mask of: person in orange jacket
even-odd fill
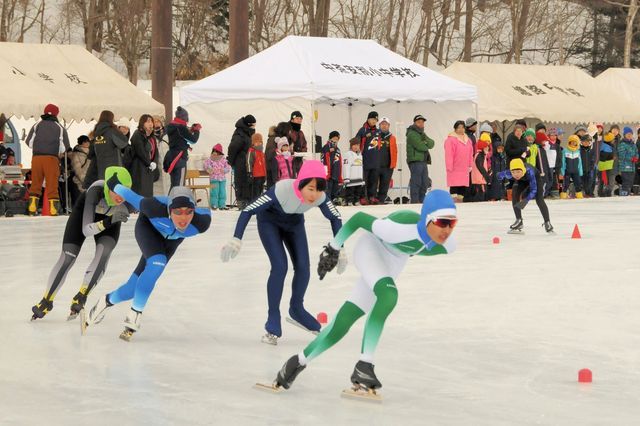
[[[263,136],[259,133],[254,133],[251,137],[252,147],[248,150],[247,161],[247,169],[249,173],[251,192],[251,200],[255,199],[263,193],[266,176],[266,164],[265,155],[263,151]]]

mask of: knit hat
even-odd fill
[[[490,146],[490,141],[487,141],[481,138],[477,143],[476,145],[476,149],[477,151],[481,151]]]
[[[321,161],[317,160],[308,160],[304,161],[296,179],[293,186],[295,194],[299,200],[303,201],[303,197],[299,188],[301,181],[312,178],[319,179],[325,179],[326,173],[324,166]]]
[[[368,113],[367,120],[370,119],[375,118],[377,121],[378,117],[378,113],[376,111],[372,111]]]
[[[332,131],[334,132],[329,133],[329,139],[335,138],[339,138],[341,133],[336,130]]]
[[[613,142],[615,137],[614,137],[613,133],[609,132],[605,134],[603,138],[605,142],[609,142],[607,143]]]
[[[524,134],[525,137],[530,136],[534,138],[535,140],[535,131],[531,128],[527,128]]]
[[[185,208],[196,208],[196,203],[191,190],[183,186],[176,186],[171,189],[168,195],[168,207],[169,213],[172,209]]]
[[[601,130],[603,129],[603,125],[599,123],[595,125],[597,126],[596,127]]]
[[[254,144],[254,143],[260,141],[258,142],[263,142],[263,138],[262,134],[258,133],[254,133],[251,137],[251,143]]]
[[[623,131],[623,135],[625,135],[629,133],[633,134],[633,129],[632,131],[631,127],[625,126],[627,127],[624,127]]]
[[[542,132],[537,132],[536,134],[535,143],[539,144],[543,144],[543,143],[548,141],[548,138],[546,134]]]
[[[521,119],[515,121],[515,127],[522,127],[523,129],[523,130],[527,128],[527,125],[525,120]]]
[[[577,135],[573,134],[574,135],[570,135],[567,141],[568,145],[568,149],[575,151],[580,142],[580,138]],[[572,144],[576,144],[574,145],[572,147]]]
[[[85,142],[90,141],[90,138],[86,135],[82,135],[77,138],[77,144],[80,145]]]
[[[487,122],[483,122],[485,123],[481,124],[480,129],[479,128],[480,133],[486,132],[489,133],[493,133],[493,129],[491,125]]]
[[[490,135],[486,133],[482,133],[480,136],[479,140],[484,141],[490,143],[492,142],[491,136]]]
[[[286,137],[275,137],[274,140],[276,143],[277,148],[280,152],[281,150],[281,148],[285,145],[289,146],[289,143]]]
[[[470,117],[465,120],[465,125],[467,128],[471,127],[476,124],[477,124],[477,120],[475,119],[476,118]]]
[[[189,122],[189,118],[188,111],[183,108],[180,106],[178,106],[175,112],[175,117],[183,121],[188,122]]]
[[[219,143],[213,146],[212,153],[216,152],[221,155],[224,155],[223,149],[221,144]]]
[[[426,119],[423,115],[419,114],[414,116],[413,120],[414,124],[415,122],[421,120],[426,121]]]
[[[242,119],[245,125],[250,126],[256,123],[256,120],[254,116],[250,114],[245,116]]]
[[[536,123],[535,130],[537,132],[542,129],[547,130],[546,125],[543,123],[541,122],[537,124]]]
[[[299,118],[303,118],[303,117],[300,111],[293,111],[290,116],[290,119]]]
[[[581,124],[580,124],[575,127],[575,133],[582,130],[583,131],[587,132],[588,130],[588,129],[585,125]]]
[[[509,167],[511,171],[516,170],[520,170],[525,171],[526,169],[525,165],[522,159],[518,158],[515,158],[510,161],[509,166]]]
[[[426,230],[428,222],[440,217],[457,217],[457,213],[455,204],[450,194],[446,191],[439,189],[435,189],[428,192],[424,199],[421,211],[421,216],[419,221],[417,224],[417,230],[421,240],[426,245],[432,243],[431,239],[428,235]]]
[[[59,113],[59,109],[56,105],[52,104],[47,104],[44,109],[44,114],[46,115],[48,114],[57,117]]]
[[[556,128],[550,128],[547,133],[550,137],[552,135],[557,136],[558,134],[558,133]]]
[[[588,134],[586,134],[581,137],[580,136],[580,141],[583,142],[592,142],[592,137]]]
[[[105,173],[105,177],[104,179],[105,183],[112,177],[117,174],[118,183],[130,189],[132,185],[132,180],[131,176],[129,172],[126,168],[118,166],[111,166],[106,168]],[[106,184],[104,186],[105,201],[106,200],[108,206],[115,206],[116,204],[111,198],[110,194],[110,190]]]
[[[379,121],[379,123],[385,122],[389,124],[391,124],[390,121],[391,120],[387,117],[382,117]]]

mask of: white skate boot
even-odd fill
[[[120,338],[126,341],[130,341],[134,333],[139,330],[140,326],[141,317],[142,313],[137,311],[132,308],[125,319],[124,324],[126,329],[120,334]]]

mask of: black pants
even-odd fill
[[[634,171],[622,171],[624,172],[620,172],[622,180],[622,185],[620,191],[620,195],[629,195],[632,187],[635,173]]]
[[[516,206],[528,192],[529,191],[529,187],[528,183],[524,185],[516,182],[512,189],[512,204],[515,215],[517,219],[522,219],[521,209]],[[537,180],[537,188],[535,200],[542,215],[545,222],[550,221],[548,208],[544,200],[544,195],[546,183],[539,178]]]
[[[338,195],[340,190],[340,186],[341,186],[338,180],[336,179],[327,179],[327,184],[326,195],[330,200],[334,200]]]
[[[187,166],[187,161],[181,158],[177,162],[171,172],[170,175],[171,188],[178,186],[184,186],[186,172]]]
[[[463,196],[467,193],[467,187],[465,186],[453,186],[451,187],[450,188],[450,194],[454,195],[452,194]]]
[[[359,201],[364,195],[364,184],[360,184],[362,185],[347,186],[345,190],[345,201],[348,203],[355,203]]]
[[[593,173],[590,169],[589,171],[583,171],[582,182],[582,187],[586,196],[592,197],[594,194],[594,178]]]
[[[265,178],[263,177],[252,177],[251,180],[251,193],[250,200],[253,200],[260,196],[264,190]]]
[[[577,192],[582,192],[582,179],[577,172],[571,172],[573,173],[565,172],[564,179],[563,183],[562,192],[567,192],[569,186],[571,181],[573,181],[575,190]]]

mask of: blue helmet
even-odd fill
[[[435,218],[457,216],[456,206],[451,196],[446,190],[434,189],[427,193],[423,202],[420,221],[417,225],[418,234],[425,245],[431,242],[431,240],[426,231],[426,226],[428,222]]]

